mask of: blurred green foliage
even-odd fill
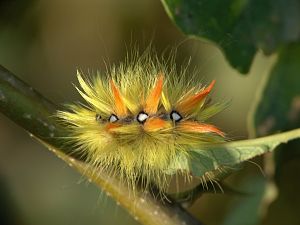
[[[34,0],[1,0],[0,3],[0,8],[1,12],[0,17],[0,26],[7,26],[5,27],[12,26],[18,26],[20,20],[24,19],[28,10],[32,4],[33,4]]]
[[[281,49],[277,63],[272,70],[266,82],[255,112],[254,119],[254,124],[257,135],[261,136],[271,134],[280,131],[284,131],[300,127],[300,42],[294,44],[290,44]],[[269,214],[264,219],[267,224],[289,224],[293,225],[300,224],[300,218],[298,214],[300,207],[300,193],[297,191],[300,186],[300,181],[293,175],[299,174],[300,170],[300,140],[295,140],[280,146],[275,153],[275,172],[274,176],[278,189],[278,197],[270,206]]]
[[[207,39],[214,42],[223,50],[226,57],[231,65],[242,73],[248,72],[256,52],[259,49],[263,50],[265,54],[270,54],[275,52],[282,46],[294,42],[299,41],[300,35],[300,2],[297,0],[221,0],[162,0],[169,15],[184,33],[198,37]]]
[[[25,225],[25,224],[21,215],[20,214],[19,210],[12,196],[11,190],[9,188],[4,177],[0,175],[0,197],[1,201],[0,208],[0,220],[1,224],[10,225]]]

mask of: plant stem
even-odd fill
[[[202,223],[198,221],[193,217],[184,209],[178,204],[167,199],[168,200],[161,201],[159,197],[155,198],[151,192],[140,192],[136,189],[134,192],[125,185],[124,185],[117,179],[104,171],[97,171],[89,165],[75,159],[55,149],[48,146],[49,150],[53,151],[56,155],[68,163],[68,165],[75,168],[87,177],[89,181],[94,183],[103,190],[106,194],[114,199],[119,204],[126,208],[133,217],[136,220],[146,225],[195,225],[202,225]]]
[[[31,87],[22,81],[6,69],[0,65],[0,111],[5,115],[27,131],[32,135],[52,145],[52,146],[61,148],[66,153],[71,153],[71,149],[64,144],[66,142],[60,137],[65,137],[67,133],[63,127],[58,124],[52,116],[57,108],[57,106],[45,98]],[[60,147],[65,146],[64,149]]]

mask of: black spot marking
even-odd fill
[[[142,112],[139,113],[136,118],[138,119],[136,120],[140,123],[144,123],[148,118],[149,117],[148,114],[142,111]]]
[[[102,119],[101,115],[97,114],[96,115],[95,117],[96,121],[98,121]]]
[[[113,123],[119,120],[119,118],[114,114],[112,114],[109,118],[109,122],[112,123]]]
[[[176,111],[172,111],[170,114],[170,119],[176,122],[180,122],[178,121],[182,120],[183,117]]]

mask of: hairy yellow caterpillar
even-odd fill
[[[104,76],[97,75],[91,79],[84,78],[78,71],[77,75],[80,86],[77,90],[87,103],[87,105],[79,104],[68,104],[69,111],[59,111],[58,115],[68,127],[75,149],[83,153],[91,164],[98,168],[111,171],[113,175],[117,176],[123,181],[133,187],[139,182],[145,189],[153,182],[161,191],[165,190],[168,184],[167,179],[171,167],[177,159],[179,154],[187,159],[190,157],[189,153],[191,149],[201,148],[206,144],[224,140],[224,133],[213,125],[203,122],[224,108],[219,104],[211,104],[206,100],[214,85],[215,81],[204,87],[199,84],[195,74],[188,74],[186,67],[178,73],[173,59],[168,61],[173,65],[169,65],[156,57],[152,57],[148,53],[120,65],[112,67]],[[177,171],[187,175],[190,171]]]

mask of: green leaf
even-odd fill
[[[299,86],[300,82],[300,78],[299,74],[300,70],[300,44],[292,44],[282,49],[280,52],[278,60],[271,72],[263,87],[263,91],[259,97],[256,106],[255,114],[253,115],[252,132],[252,136],[263,136],[271,133],[293,129],[300,127],[300,90]],[[280,151],[276,152],[276,167],[279,172],[280,166],[291,159],[300,158],[298,154],[294,155],[299,149],[292,144],[288,149],[285,149],[289,146],[282,146]]]
[[[279,134],[273,135],[266,137],[254,139],[238,141],[235,141],[217,145],[213,145],[206,149],[202,150],[193,150],[193,156],[190,161],[189,168],[194,176],[204,176],[208,172],[216,170],[222,168],[231,167],[251,159],[255,157],[274,150],[277,146],[281,144],[300,137],[300,129],[296,129],[291,131],[290,131]]]
[[[277,62],[270,74],[264,85],[264,89],[258,99],[259,101],[256,107],[253,124],[252,133],[256,131],[257,136],[261,136],[280,131],[294,129],[300,127],[300,73],[300,44],[291,44],[280,51],[279,57]]]
[[[257,49],[261,49],[267,54],[273,53],[280,45],[292,42],[299,41],[300,35],[300,2],[297,0],[288,0],[284,1],[280,0],[212,0],[208,1],[204,0],[162,0],[164,6],[169,16],[184,33],[211,41],[218,45],[223,51],[227,59],[231,65],[242,73],[247,73],[250,67]]]
[[[280,51],[278,60],[265,83],[261,94],[257,100],[256,109],[252,119],[252,136],[256,135],[261,136],[280,131],[288,130],[300,127],[300,78],[299,74],[300,70],[300,44],[291,44]],[[300,196],[299,192],[300,182],[290,174],[300,174],[300,167],[298,166],[300,162],[300,140],[295,140],[279,147],[275,152],[275,181],[279,192],[277,198],[270,206],[266,215],[264,224],[269,224],[280,223],[295,225],[300,223],[298,212],[300,205]]]
[[[300,224],[299,210],[300,206],[300,195],[299,191],[300,187],[300,179],[297,177],[300,172],[300,140],[297,139],[279,147],[275,152],[275,169],[275,181],[277,188],[277,195],[275,200],[270,204],[268,208],[267,215],[265,215],[263,225],[281,224],[298,225]]]

